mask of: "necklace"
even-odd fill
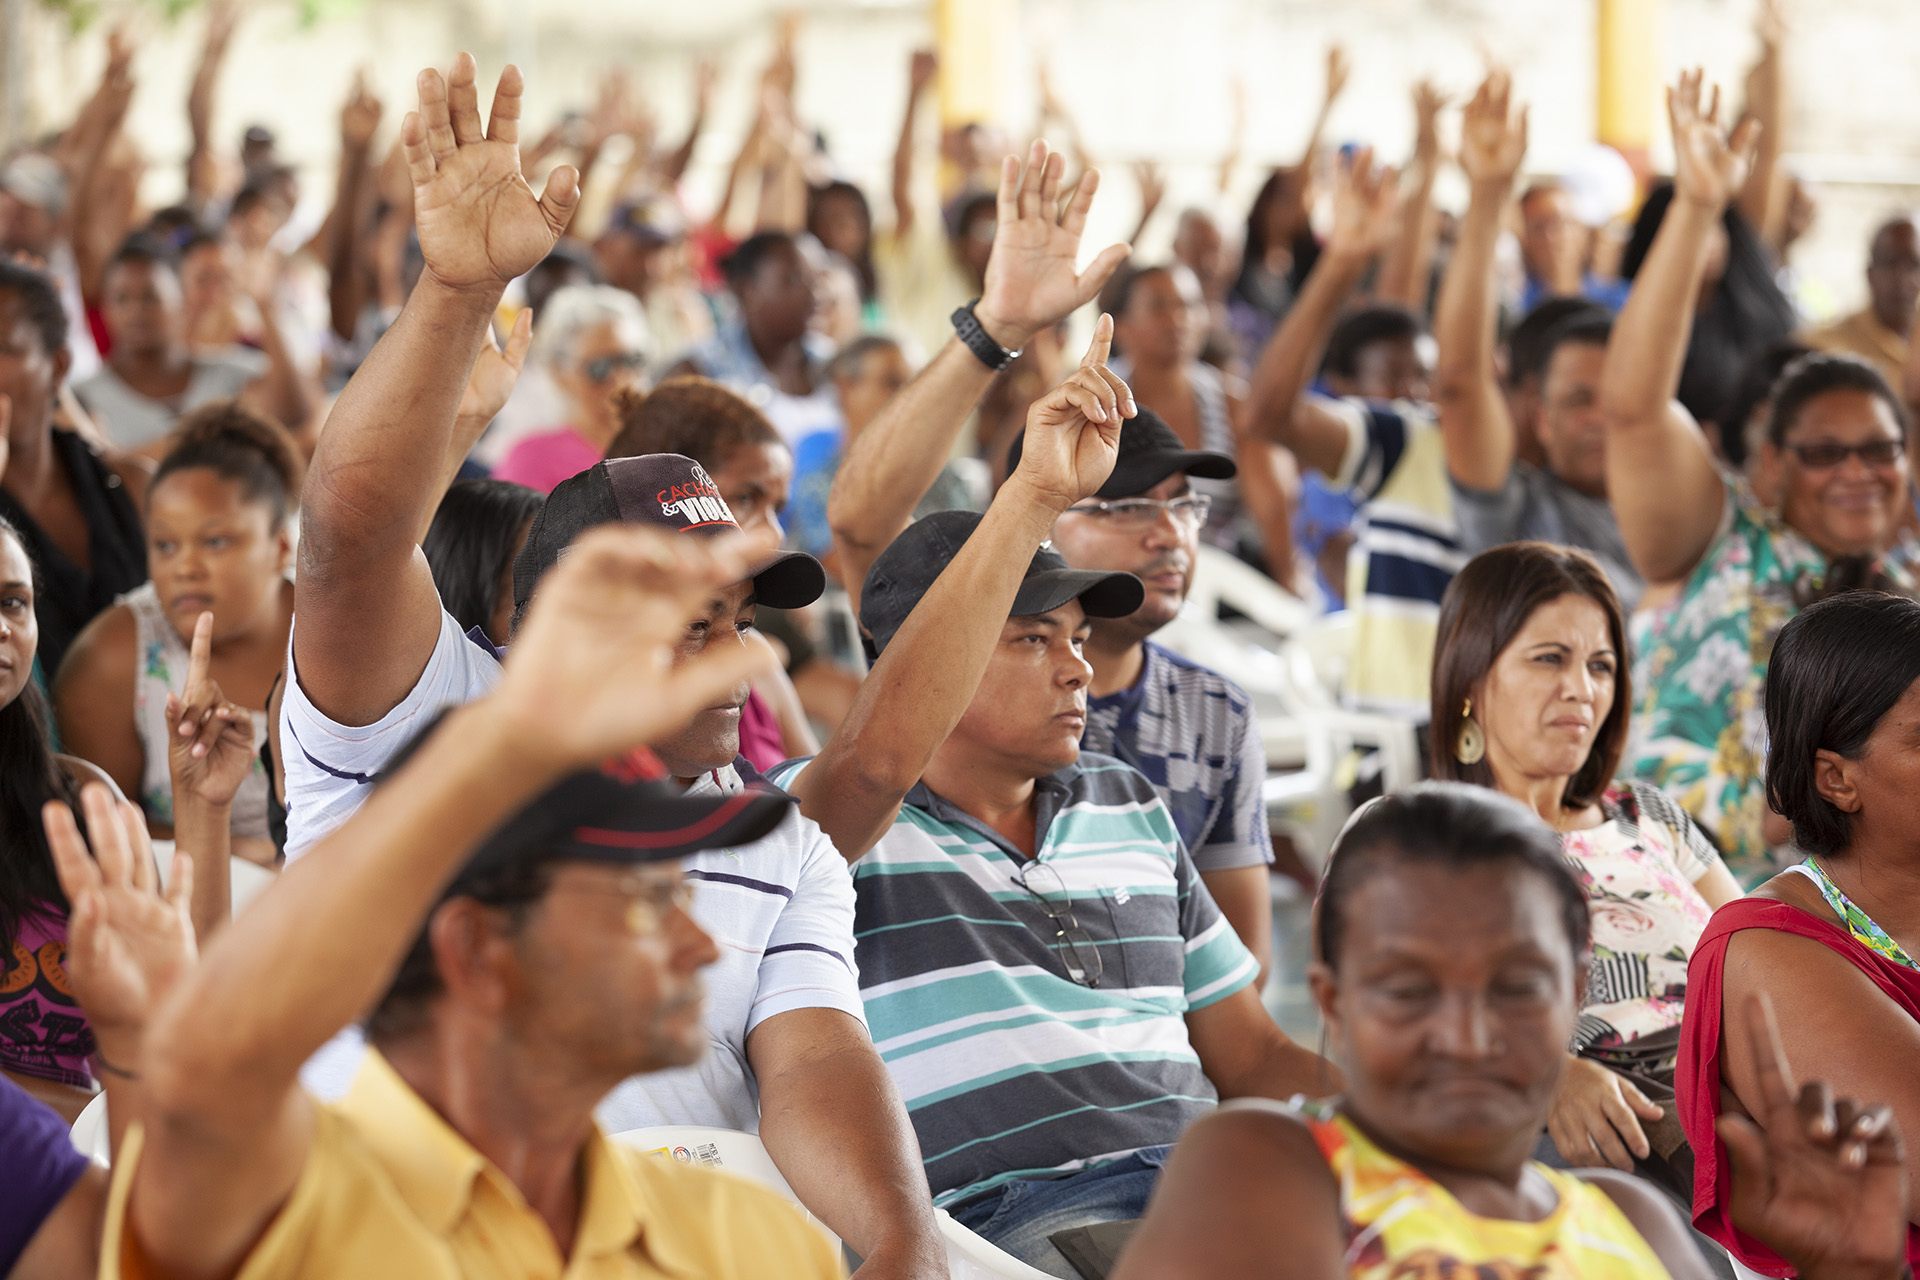
[[[1812,857],[1808,857],[1802,865],[1807,868],[1826,902],[1844,921],[1851,935],[1864,946],[1882,957],[1909,968],[1920,970],[1920,965],[1889,935],[1860,908],[1849,900],[1828,875],[1824,868]]]

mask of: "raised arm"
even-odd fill
[[[1493,262],[1501,224],[1527,144],[1526,110],[1511,112],[1511,81],[1504,71],[1494,70],[1464,109],[1459,158],[1471,184],[1470,201],[1455,250],[1444,277],[1434,321],[1438,352],[1434,382],[1436,403],[1451,477],[1466,488],[1486,492],[1499,491],[1506,483],[1517,450],[1514,429],[1493,363],[1498,311]]]
[[[1375,293],[1382,302],[1396,303],[1420,313],[1426,310],[1431,266],[1439,225],[1432,204],[1432,193],[1442,161],[1437,121],[1448,100],[1430,81],[1422,80],[1411,91],[1416,115],[1416,144],[1409,168],[1417,175],[1401,206],[1401,226],[1383,258]]]
[[[1075,374],[1029,408],[1022,459],[966,542],[892,638],[864,682],[848,714],[825,747],[793,783],[803,813],[819,824],[850,864],[863,856],[893,823],[901,802],[971,704],[1035,551],[1064,509],[1096,491],[1113,469],[1122,421],[1136,412],[1130,390],[1104,365],[1112,343],[1112,319],[1101,316],[1092,344]]]
[[[677,728],[754,671],[755,655],[738,645],[666,669],[688,622],[719,587],[746,572],[737,539],[719,545],[626,525],[588,532],[543,585],[493,696],[449,712],[448,722],[334,834],[296,863],[208,945],[201,962],[152,1016],[141,1063],[151,1119],[131,1198],[131,1226],[143,1253],[162,1274],[230,1274],[297,1182],[314,1132],[312,1104],[298,1086],[298,1070],[309,1055],[378,1000],[446,882],[487,833],[555,779]]]
[[[1727,139],[1718,122],[1718,90],[1703,112],[1701,100],[1702,72],[1685,72],[1667,97],[1676,155],[1674,195],[1609,341],[1602,375],[1600,401],[1607,429],[1606,470],[1610,500],[1627,550],[1637,570],[1651,583],[1686,578],[1708,549],[1723,514],[1726,492],[1705,439],[1686,411],[1674,403],[1701,285],[1707,243],[1726,205],[1743,180],[1755,146],[1758,124],[1748,119]]]
[[[1245,433],[1286,447],[1306,466],[1329,476],[1337,474],[1348,447],[1349,433],[1340,419],[1308,392],[1341,308],[1373,258],[1381,251],[1394,230],[1397,176],[1392,168],[1375,172],[1369,148],[1344,158],[1336,178],[1334,227],[1299,296],[1280,323],[1255,367],[1247,404]]]
[[[1164,199],[1166,192],[1166,181],[1164,171],[1156,161],[1137,161],[1132,168],[1140,194],[1140,212],[1133,231],[1126,241],[1130,245],[1136,244]]]
[[[123,28],[116,28],[108,35],[108,59],[100,85],[74,125],[74,176],[70,200],[71,239],[83,297],[89,305],[97,305],[106,262],[126,233],[125,217],[107,197],[109,154],[120,135],[135,86],[131,73],[133,44]]]
[[[1738,190],[1737,207],[1757,234],[1769,245],[1777,242],[1785,219],[1787,202],[1779,174],[1779,162],[1784,150],[1787,107],[1784,56],[1788,33],[1779,0],[1761,0],[1754,27],[1760,48],[1759,56],[1746,79],[1746,115],[1758,123],[1760,134],[1750,170]]]
[[[371,143],[383,113],[382,102],[367,89],[364,72],[356,72],[352,93],[341,111],[340,130],[341,148],[334,205],[328,219],[330,229],[325,241],[329,279],[330,326],[341,341],[351,341],[356,332],[359,316],[367,298],[367,278],[361,266],[369,186],[375,175],[371,160]]]
[[[191,642],[189,668],[182,694],[168,694],[164,723],[172,730],[168,737],[169,772],[174,802],[176,850],[187,854],[193,866],[193,889],[189,900],[195,934],[203,941],[211,939],[230,916],[230,821],[234,797],[257,760],[250,710],[228,699],[209,675],[213,614],[201,613]]]
[[[425,269],[399,317],[340,395],[315,453],[304,496],[294,639],[295,674],[318,710],[343,724],[370,724],[397,704],[417,680],[436,642],[440,611],[429,568],[415,541],[440,496],[439,479],[462,395],[505,284],[544,257],[567,225],[579,195],[572,169],[557,168],[538,198],[521,175],[516,147],[522,80],[511,65],[501,74],[490,123],[483,132],[473,59],[462,53],[445,81],[436,70],[420,75],[420,111],[408,115],[402,133]]]
[[[205,41],[189,92],[187,111],[192,142],[186,165],[186,205],[198,214],[204,214],[214,199],[214,162],[212,132],[214,93],[222,64],[239,16],[235,0],[217,0],[208,7]]]
[[[695,150],[707,124],[713,91],[717,78],[717,66],[712,60],[704,58],[696,62],[694,69],[694,106],[687,133],[679,146],[661,162],[658,177],[663,189],[672,190],[677,185],[689,166]]]
[[[901,240],[911,232],[916,217],[912,191],[913,164],[916,145],[916,124],[920,100],[939,72],[937,56],[932,50],[917,50],[911,55],[907,96],[892,165],[891,190],[895,213],[893,236]]]
[[[847,589],[855,598],[872,562],[910,520],[912,511],[937,477],[968,417],[996,375],[956,337],[947,342],[927,367],[887,403],[849,447],[829,496],[828,516]],[[984,292],[974,313],[989,336],[1008,351],[1023,349],[1036,335],[1094,298],[1130,251],[1126,245],[1109,246],[1082,272],[1075,269],[1086,220],[1099,184],[1098,170],[1089,170],[1062,204],[1065,159],[1036,140],[1024,167],[1012,156],[1003,161],[995,236],[985,274]]]

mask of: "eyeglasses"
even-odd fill
[[[1163,512],[1172,517],[1176,524],[1196,528],[1206,523],[1211,507],[1211,497],[1206,495],[1188,495],[1164,501],[1136,498],[1093,502],[1068,508],[1067,513],[1092,517],[1108,523],[1116,530],[1134,532],[1143,531],[1159,521]]]
[[[1065,965],[1070,980],[1091,989],[1099,987],[1103,971],[1103,961],[1097,944],[1078,924],[1071,908],[1071,897],[1057,871],[1049,865],[1037,862],[1029,865],[1021,876],[1013,878],[1014,882],[1038,902],[1054,926],[1054,935],[1049,944]]]
[[[646,361],[645,356],[635,351],[601,356],[584,363],[581,367],[588,378],[595,383],[606,383],[616,371],[634,371],[644,368]]]
[[[639,873],[633,873],[613,882],[574,880],[556,886],[587,892],[618,896],[627,899],[625,923],[630,934],[641,935],[657,932],[675,909],[690,912],[695,897],[696,881],[684,877],[668,881]]]
[[[1884,467],[1894,465],[1903,454],[1905,447],[1904,440],[1883,438],[1856,444],[1844,444],[1826,441],[1809,444],[1791,444],[1784,446],[1797,457],[1802,465],[1810,469],[1825,470],[1840,466],[1851,456],[1857,456],[1867,467]]]

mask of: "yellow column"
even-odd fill
[[[1597,0],[1597,131],[1599,140],[1620,150],[1643,177],[1648,169],[1648,150],[1660,125],[1665,0]]]
[[[1007,82],[1007,33],[1019,29],[1015,0],[936,0],[935,19],[941,69],[939,80],[940,116],[943,126],[995,121],[1001,113],[1003,87]]]

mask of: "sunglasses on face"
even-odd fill
[[[645,366],[645,356],[636,352],[628,352],[597,357],[582,364],[581,369],[590,380],[596,383],[605,383],[618,371],[638,371]]]
[[[1788,444],[1785,448],[1797,457],[1803,467],[1813,470],[1828,470],[1839,466],[1852,456],[1857,456],[1867,467],[1886,467],[1895,464],[1904,452],[1905,444],[1904,440],[1884,438],[1851,445],[1834,442],[1817,442],[1809,444]]]
[[[1207,495],[1188,495],[1164,501],[1140,498],[1090,502],[1068,508],[1068,513],[1100,519],[1116,530],[1133,532],[1145,530],[1158,522],[1163,512],[1183,527],[1197,528],[1206,522],[1211,509],[1211,497]]]

